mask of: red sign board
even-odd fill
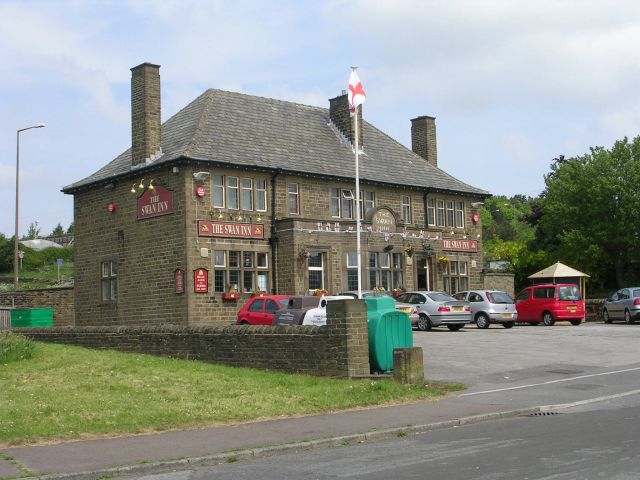
[[[174,210],[173,203],[173,192],[161,186],[155,186],[153,190],[148,189],[137,199],[137,219],[141,220],[149,218],[172,214]]]
[[[110,213],[115,213],[117,208],[116,204],[112,202],[107,205],[107,211]]]
[[[477,240],[466,240],[446,239],[442,239],[442,246],[443,250],[458,251],[477,252]]]
[[[196,187],[195,192],[196,196],[202,198],[200,197],[204,197],[206,192],[205,191],[204,187],[198,186],[200,187]]]
[[[264,225],[260,224],[244,224],[236,223],[216,222],[200,220],[198,223],[198,235],[208,237],[230,237],[239,238],[264,239]]]
[[[180,294],[184,293],[185,289],[184,278],[184,270],[180,269],[176,269],[174,273],[175,286],[175,290],[174,290],[176,294]]]
[[[194,271],[194,293],[208,293],[208,270],[206,269],[200,268]]]

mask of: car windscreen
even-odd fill
[[[514,302],[510,296],[504,292],[488,292],[487,297],[491,303],[498,304],[513,304]]]
[[[635,298],[640,297],[640,289],[634,289],[633,292],[633,297]]]
[[[580,292],[577,286],[573,285],[574,286],[559,286],[559,300],[570,301],[574,301],[581,300]]]
[[[432,300],[436,302],[455,301],[456,299],[446,294],[438,292],[433,292],[426,295]]]

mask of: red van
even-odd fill
[[[584,320],[585,314],[584,302],[581,296],[579,287],[575,284],[542,284],[531,286],[524,289],[517,295],[515,299],[519,322],[526,322],[533,325],[541,322],[550,327],[557,321],[568,321],[573,325],[579,325]]]

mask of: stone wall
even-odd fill
[[[482,277],[484,287],[482,288],[489,290],[496,290],[503,291],[514,297],[516,292],[514,290],[514,274],[507,272],[485,272]]]
[[[210,327],[170,326],[68,327],[48,329],[20,329],[20,333],[38,341],[77,345],[90,348],[116,350],[203,361],[241,367],[247,367],[326,376],[347,377],[361,377],[370,375],[366,313],[364,301],[330,301],[328,308],[328,324],[322,327],[310,326],[244,326]]]
[[[69,326],[74,325],[74,290],[72,286],[71,288],[55,288],[17,291],[4,293],[0,294],[0,307],[10,307],[14,306],[19,309],[38,308],[42,308],[53,307],[53,325],[56,327]]]

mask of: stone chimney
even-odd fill
[[[437,157],[436,132],[435,117],[425,116],[421,116],[411,120],[412,123],[411,128],[412,151],[425,159],[429,163],[436,167],[438,166]]]
[[[132,166],[142,164],[149,158],[157,157],[161,152],[161,110],[159,65],[144,63],[131,69],[132,73],[131,88],[132,143]]]
[[[348,97],[346,93],[341,94],[341,95],[329,100],[330,104],[330,120],[345,137],[355,146],[355,140],[354,136],[355,128],[355,119],[350,116],[349,110]],[[361,151],[363,148],[363,139],[362,106],[358,110],[358,146]]]

